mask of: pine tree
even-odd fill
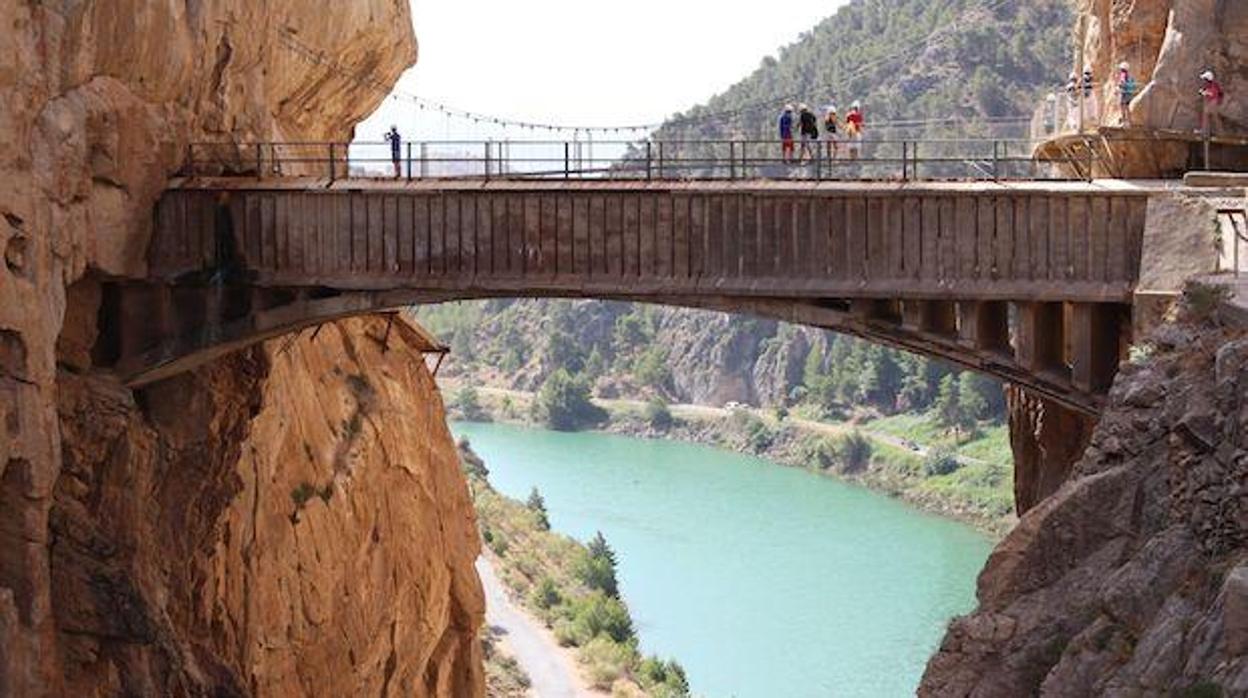
[[[933,407],[937,424],[944,429],[953,430],[956,435],[964,420],[960,401],[959,386],[954,376],[950,374],[945,376],[940,383],[938,393]]]
[[[588,554],[581,566],[579,572],[579,577],[585,585],[591,589],[596,589],[613,598],[619,598],[617,575],[617,563],[615,554],[606,541],[602,533],[598,531],[593,539],[587,544]]]
[[[526,502],[526,507],[536,515],[537,525],[540,530],[546,531],[550,530],[550,525],[544,499],[536,487],[533,487]]]

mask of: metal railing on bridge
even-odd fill
[[[631,141],[403,141],[395,151],[390,143],[196,143],[189,146],[184,174],[191,176],[251,175],[260,177],[317,176],[333,180],[359,178],[436,179],[600,179],[639,180],[815,180],[916,181],[1069,180],[1087,178],[1092,163],[1070,157],[1037,160],[1032,157],[1034,142],[1027,139],[863,139],[794,143],[791,158],[786,156],[779,140]]]

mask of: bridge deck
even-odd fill
[[[709,182],[438,180],[420,181],[283,179],[249,180],[226,178],[177,181],[160,204],[150,262],[153,275],[167,280],[220,264],[222,230],[228,229],[236,252],[261,286],[323,286],[355,290],[409,288],[470,290],[495,295],[522,295],[541,291],[591,294],[714,293],[720,295],[823,298],[863,297],[1113,301],[1128,300],[1137,275],[1147,198],[1166,186],[1159,183],[1103,182],[1030,182],[970,183],[749,181]]]

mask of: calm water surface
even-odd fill
[[[933,652],[950,617],[973,608],[974,579],[990,551],[990,541],[967,526],[924,514],[885,496],[796,469],[703,446],[591,433],[561,433],[506,425],[455,423],[452,431],[467,438],[486,461],[494,487],[511,497],[524,498],[535,485],[544,495],[553,529],[584,540],[600,529],[617,552],[622,591],[634,616],[644,652],[675,657],[686,667],[695,694],[709,697],[912,696],[928,656]]]

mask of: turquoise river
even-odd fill
[[[973,607],[975,578],[990,550],[990,541],[969,527],[920,512],[888,497],[815,474],[704,446],[591,433],[562,433],[506,425],[454,423],[454,434],[468,438],[485,461],[496,489],[522,500],[535,485],[545,497],[553,529],[584,540],[600,529],[617,552],[622,591],[635,619],[643,651],[676,658],[685,666],[695,695],[717,698],[887,697],[913,695],[926,661],[937,646],[948,619]]]

